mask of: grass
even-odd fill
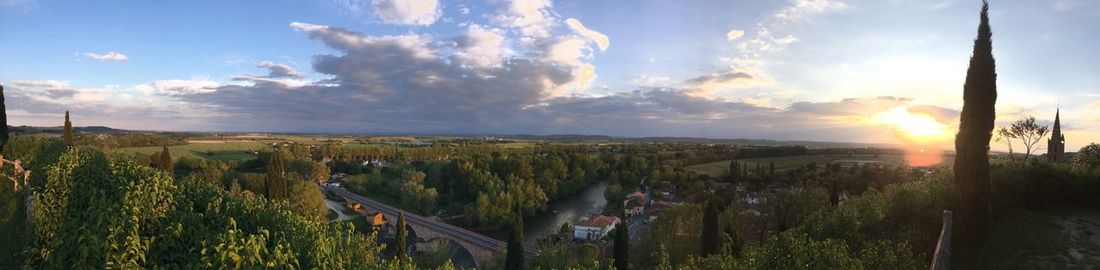
[[[748,165],[750,170],[754,169],[757,163],[766,168],[774,161],[777,173],[797,168],[815,162],[821,166],[833,161],[840,160],[872,160],[901,163],[904,162],[904,157],[899,155],[836,155],[802,155],[798,156],[774,157],[761,158],[739,159],[742,164]],[[724,160],[715,162],[692,165],[685,168],[691,171],[716,177],[725,175],[729,167],[730,160]]]
[[[330,220],[335,220],[340,217],[339,216],[338,213],[330,209],[328,210],[327,219]]]
[[[177,158],[185,156],[207,160],[244,160],[256,157],[249,152],[266,149],[270,146],[257,142],[229,142],[227,143],[204,143],[170,146],[168,148],[172,155]],[[116,150],[121,152],[150,155],[161,150],[163,147],[129,147]]]
[[[1100,264],[1100,245],[1091,239],[1100,227],[1095,221],[1099,215],[1095,212],[1073,207],[1069,207],[1046,213],[1038,213],[1026,210],[1019,210],[995,219],[991,225],[988,240],[980,252],[978,259],[979,269],[1082,269]]]

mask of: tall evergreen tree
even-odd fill
[[[3,85],[0,85],[0,151],[3,151],[4,147],[7,143],[9,138],[7,121],[6,112],[6,108],[3,89]]]
[[[955,234],[958,238],[959,249],[954,257],[966,260],[973,258],[984,239],[986,226],[991,218],[990,199],[990,172],[988,154],[995,118],[995,105],[997,97],[995,62],[992,52],[991,32],[988,15],[988,2],[983,1],[980,17],[980,23],[974,45],[964,86],[964,105],[961,113],[959,130],[955,139],[956,156],[954,168],[954,180],[960,196],[959,230]],[[964,265],[971,264],[964,261]]]
[[[735,224],[727,224],[724,228],[725,239],[727,240],[727,248],[730,253],[735,256],[740,256],[744,244],[744,240],[740,236],[736,229]]]
[[[408,247],[407,242],[407,225],[404,213],[403,211],[400,211],[398,220],[397,229],[397,233],[396,237],[397,243],[396,259],[402,261],[407,259],[406,251]]]
[[[286,199],[286,187],[285,172],[282,155],[281,151],[276,151],[272,154],[268,168],[268,172],[266,176],[266,184],[268,199],[273,201]]]
[[[67,111],[66,110],[65,117],[64,128],[63,133],[63,137],[64,141],[67,146],[72,146],[73,144],[72,124],[71,124],[69,112]]]
[[[614,265],[617,270],[625,270],[629,269],[629,250],[630,246],[629,239],[629,220],[626,215],[624,209],[620,214],[621,223],[617,226],[615,230],[614,253]]]
[[[717,207],[711,199],[707,204],[704,210],[701,238],[700,241],[700,252],[702,256],[704,256],[717,253],[721,246],[721,238],[719,226],[718,213]]]
[[[524,263],[525,255],[523,229],[523,217],[521,209],[517,203],[513,211],[514,219],[512,225],[512,232],[508,240],[507,245],[505,268],[507,270],[520,270],[524,269]]]
[[[173,175],[174,171],[172,166],[173,160],[172,162],[172,157],[167,147],[168,146],[163,146],[162,151],[156,154],[157,156],[155,163],[155,168]]]
[[[731,160],[729,166],[729,172],[731,180],[735,181],[740,179],[740,170],[738,162],[735,160]]]
[[[775,174],[775,165],[774,161],[773,161],[769,163],[769,175],[774,176]]]

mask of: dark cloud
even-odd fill
[[[299,79],[304,78],[302,74],[296,70],[284,64],[275,63],[270,61],[265,61],[258,64],[258,67],[265,68],[269,69],[269,73],[268,78],[288,78]]]
[[[789,110],[794,113],[808,114],[822,116],[864,115],[868,115],[886,110],[912,102],[912,99],[899,97],[884,96],[873,98],[849,98],[836,102],[796,102],[790,105]]]
[[[754,77],[752,75],[744,72],[736,71],[727,71],[727,72],[711,74],[700,76],[686,80],[685,82],[692,84],[715,83],[722,83],[732,81],[738,79],[751,79]]]

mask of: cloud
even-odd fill
[[[848,9],[850,6],[842,1],[834,0],[792,0],[790,5],[776,12],[773,16],[781,22],[787,23],[794,22],[800,22],[804,20],[810,19],[815,16],[819,15]]]
[[[9,86],[12,86],[29,90],[35,90],[35,92],[28,92],[25,94],[42,98],[56,99],[61,98],[72,97],[78,92],[67,83],[54,80],[12,80]]]
[[[440,6],[437,0],[372,0],[372,6],[376,15],[384,22],[392,24],[415,25],[432,25],[441,15],[441,11]]]
[[[173,96],[180,96],[216,92],[220,84],[216,82],[207,80],[184,80],[174,79],[172,80],[159,80],[139,85],[135,87],[136,90],[147,95],[154,94]]]
[[[609,38],[605,35],[601,33],[587,28],[578,20],[574,18],[569,18],[565,20],[565,21],[569,28],[573,30],[582,36],[597,44],[598,48],[602,51],[605,51],[609,45]]]
[[[454,57],[464,64],[475,67],[483,68],[494,67],[500,67],[502,60],[502,52],[505,38],[499,30],[495,29],[487,29],[473,23],[467,27],[467,32],[455,40],[460,51],[455,53]]]
[[[508,27],[517,28],[524,36],[535,37],[549,37],[551,28],[555,25],[550,9],[553,3],[549,0],[501,0],[503,6],[494,18],[496,22]]]
[[[293,78],[298,79],[303,78],[302,74],[296,70],[284,64],[275,63],[271,61],[264,61],[257,64],[258,67],[265,68],[269,69],[270,73],[269,73],[268,77],[273,78]]]
[[[735,88],[746,88],[759,86],[773,84],[774,80],[749,70],[739,69],[728,69],[721,72],[713,73],[699,76],[685,80],[684,82],[691,91],[696,94],[710,94],[716,91],[721,90]]]
[[[112,51],[102,54],[93,53],[87,52],[89,53],[83,53],[83,56],[89,59],[100,61],[127,61],[128,57],[124,54]]]
[[[745,32],[741,30],[735,29],[733,29],[726,33],[727,40],[732,41],[737,39],[743,36]]]
[[[662,87],[670,85],[671,81],[671,78],[667,76],[640,75],[629,78],[629,82],[635,86],[644,87]]]
[[[1095,1],[1083,0],[1046,0],[1054,10],[1059,11],[1069,11],[1078,10],[1095,4]]]

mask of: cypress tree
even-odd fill
[[[997,96],[995,62],[992,52],[991,32],[988,15],[988,2],[983,1],[980,17],[980,23],[974,43],[973,51],[963,89],[964,106],[961,112],[959,130],[955,139],[956,157],[954,168],[954,180],[960,196],[959,230],[955,234],[958,238],[959,249],[956,258],[961,258],[964,266],[971,264],[971,260],[985,238],[985,228],[991,217],[989,196],[990,190],[990,174],[988,154],[995,118],[995,105]]]
[[[171,175],[175,173],[172,166],[172,157],[167,147],[168,146],[164,146],[161,152],[156,154],[160,157],[158,157],[155,163],[156,165],[156,169],[158,169],[168,173]]]
[[[700,250],[701,256],[704,256],[717,253],[721,245],[720,240],[718,216],[718,212],[717,207],[712,200],[707,203],[704,211],[703,220],[703,224],[700,242]]]
[[[725,232],[724,233],[727,240],[728,238],[728,251],[733,255],[739,257],[743,248],[744,242],[743,240],[737,232],[734,224],[728,224],[724,227]]]
[[[620,212],[621,223],[615,228],[614,255],[614,265],[617,270],[625,270],[629,269],[629,221],[625,214],[625,210]]]
[[[775,165],[774,161],[771,161],[769,164],[769,175],[774,176],[775,174]]]
[[[73,142],[72,125],[70,121],[70,116],[68,111],[66,111],[65,116],[64,128],[63,133],[63,138],[66,145],[67,146],[73,146]]]
[[[0,151],[3,151],[4,147],[7,143],[9,138],[7,121],[6,112],[6,108],[3,89],[3,85],[0,85]]]
[[[286,199],[286,185],[284,172],[285,171],[282,159],[282,153],[278,150],[272,153],[268,169],[266,186],[268,198],[273,201]]]
[[[507,245],[505,268],[507,270],[520,270],[524,269],[524,263],[525,255],[524,244],[522,212],[517,204],[513,212],[514,220],[512,224],[512,232],[508,240]]]
[[[729,172],[731,179],[735,181],[739,179],[740,169],[737,162],[735,160],[731,160],[729,166]]]
[[[405,260],[407,257],[406,251],[407,247],[407,225],[404,212],[400,210],[397,227],[397,250],[395,255],[397,260]]]

